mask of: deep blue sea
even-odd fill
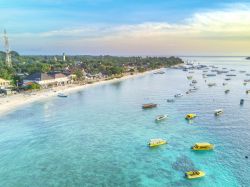
[[[250,186],[250,96],[244,92],[250,88],[250,83],[244,87],[243,79],[250,79],[245,73],[240,73],[239,70],[244,70],[250,73],[250,61],[244,60],[244,57],[193,57],[188,59],[193,59],[202,64],[215,65],[220,68],[237,69],[233,73],[238,74],[225,86],[221,86],[226,76],[223,74],[203,79],[201,70],[194,70],[194,74],[174,69],[165,69],[165,74],[150,74],[108,84],[92,87],[70,94],[68,98],[62,98],[54,97],[19,108],[12,112],[0,117],[0,187],[76,187],[80,186],[97,187],[101,186],[106,187],[138,187],[180,187],[246,187]],[[215,150],[207,152],[193,152],[190,148],[195,142],[209,142],[215,144]],[[184,172],[194,169],[202,170],[206,172],[204,179],[188,180],[184,178]],[[150,138],[165,138],[169,143],[153,149],[146,146]],[[186,75],[192,75],[198,82],[198,91],[187,95],[185,93],[190,87]],[[142,110],[141,104],[151,102],[159,104],[157,108],[149,110]],[[168,114],[170,118],[160,123],[155,123],[155,117],[160,114]],[[191,122],[187,122],[184,118],[187,113],[195,113],[199,116]],[[169,103],[165,100],[172,98],[176,93],[184,93],[183,97],[179,98],[173,103]],[[214,109],[224,108],[224,114],[218,117],[214,117]],[[214,82],[218,85],[214,87],[206,86],[209,82]],[[240,99],[245,99],[244,106],[239,105]],[[227,89],[231,89],[228,94],[223,93]]]

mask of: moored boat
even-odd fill
[[[214,114],[217,116],[221,115],[222,113],[223,115],[223,109],[218,109],[214,111]]]
[[[243,105],[244,103],[244,99],[241,99],[240,101],[240,105]]]
[[[156,116],[155,122],[156,121],[158,122],[164,120],[169,116],[167,115],[160,115]]]
[[[167,99],[167,102],[174,102],[174,99]]]
[[[167,141],[163,139],[159,138],[155,139],[150,139],[149,143],[148,144],[149,147],[154,147],[159,146],[165,144],[167,144]]]
[[[216,83],[208,83],[208,85],[209,87],[216,86]]]
[[[230,92],[230,90],[228,89],[226,90],[225,91],[226,94]]]
[[[246,94],[249,94],[250,92],[250,90],[248,90],[247,89]]]
[[[196,170],[192,171],[189,171],[185,173],[186,178],[191,179],[200,178],[205,176],[205,172]]]
[[[186,119],[188,120],[196,118],[198,116],[196,114],[190,113],[191,114],[187,114],[185,118]]]
[[[178,94],[174,95],[174,97],[182,97],[184,95],[182,94]]]
[[[146,103],[148,104],[143,104],[142,107],[144,109],[148,109],[157,107],[157,104],[151,103]]]
[[[193,150],[213,150],[214,149],[214,145],[206,142],[202,142],[204,143],[197,143],[193,146],[190,148]]]
[[[57,97],[58,95],[58,97],[62,97],[65,98],[69,96],[63,93],[58,93]]]

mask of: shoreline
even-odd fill
[[[0,116],[5,115],[18,109],[22,107],[23,106],[31,104],[37,101],[41,101],[57,96],[59,92],[63,92],[68,94],[76,92],[84,89],[101,85],[108,84],[119,81],[121,81],[136,77],[143,76],[147,75],[148,74],[156,72],[163,69],[168,69],[166,68],[158,68],[160,69],[151,70],[144,72],[140,73],[136,73],[132,75],[125,75],[119,78],[116,78],[108,80],[102,80],[94,82],[90,84],[80,85],[68,84],[70,85],[56,87],[49,89],[28,93],[22,93],[14,95],[3,97],[5,98],[0,98]]]

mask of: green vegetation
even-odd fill
[[[13,67],[6,67],[5,62],[5,53],[0,51],[0,77],[5,78],[3,79],[13,80],[13,84],[22,80],[18,75],[23,74],[31,74],[37,72],[42,72],[44,73],[53,71],[64,72],[75,74],[78,80],[84,80],[85,77],[84,72],[89,75],[95,75],[100,73],[105,76],[108,77],[117,75],[121,75],[123,73],[132,73],[136,71],[143,72],[148,70],[155,69],[163,67],[167,67],[183,63],[183,62],[180,58],[172,57],[166,58],[168,57],[127,57],[105,56],[91,56],[85,55],[67,56],[66,61],[62,61],[62,56],[22,56],[12,50],[11,54],[13,63]]]

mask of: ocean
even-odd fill
[[[243,80],[250,79],[246,74],[250,72],[250,62],[241,57],[185,57],[184,59],[196,60],[196,63],[218,66],[219,69],[226,68],[228,70],[235,69],[236,76],[225,82],[225,74],[204,78],[202,76],[202,70],[194,70],[193,74],[176,69],[164,69],[165,74],[150,74],[112,83],[95,86],[70,94],[68,98],[52,97],[46,100],[30,104],[0,117],[0,186],[9,187],[69,187],[81,186],[96,187],[100,186],[115,187],[121,186],[148,187],[188,186],[201,187],[245,187],[250,186],[250,97],[245,91],[250,88],[250,83],[243,86]],[[211,151],[195,152],[189,148],[197,142],[208,142],[215,145],[215,149]],[[184,177],[185,172],[194,169],[206,171],[206,176],[199,179],[189,180]],[[153,138],[164,138],[169,143],[156,148],[149,148],[146,143]],[[190,82],[186,77],[191,74],[197,82],[198,91],[186,95]],[[142,104],[151,102],[159,104],[157,108],[146,110],[141,109]],[[159,123],[155,123],[155,117],[160,114],[168,114],[168,119]],[[187,113],[197,113],[197,118],[189,122],[184,119]],[[214,117],[214,109],[222,108],[224,112],[222,116]],[[182,93],[183,97],[175,99],[174,103],[168,103],[166,99],[172,99],[177,93]],[[208,87],[207,83],[217,83],[215,87]],[[245,100],[244,106],[240,106],[240,98]],[[223,93],[227,89],[231,89],[228,94]],[[221,84],[227,82],[226,87]],[[240,73],[243,69],[246,73]]]

